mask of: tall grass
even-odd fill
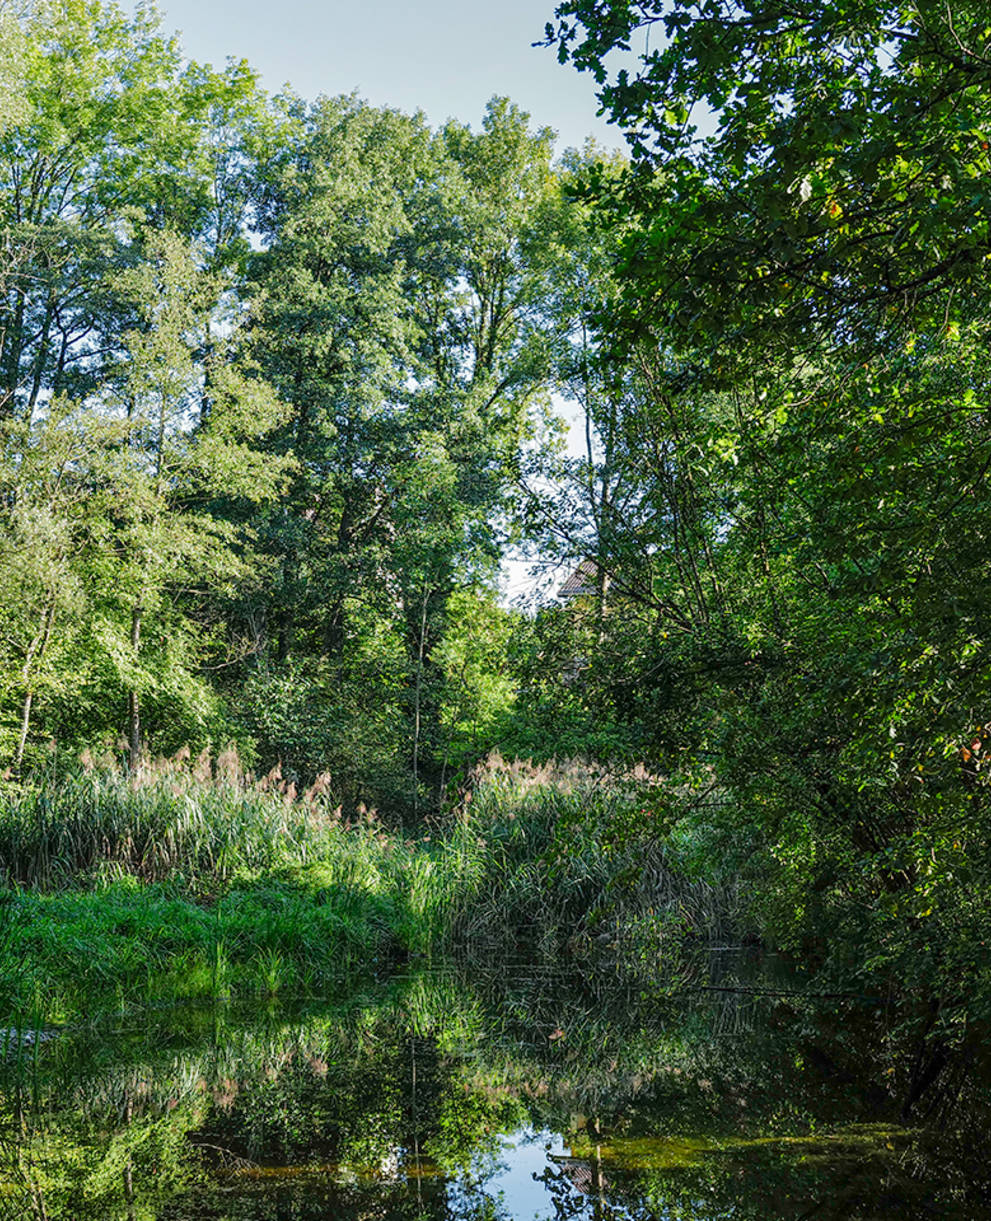
[[[322,779],[302,796],[275,771],[259,781],[244,773],[234,751],[221,754],[214,764],[206,753],[193,762],[185,751],[174,758],[147,762],[134,774],[89,765],[43,784],[10,791],[0,799],[0,883],[28,885],[45,889],[128,875],[152,882],[172,877],[213,886],[242,870],[267,870],[315,859],[325,852],[329,834],[341,815],[326,807]]]
[[[451,925],[461,939],[491,941],[508,931],[518,938],[535,940],[551,951],[609,949],[619,954],[651,957],[687,935],[713,940],[733,936],[741,905],[735,885],[690,878],[680,847],[670,833],[675,799],[662,780],[639,768],[619,773],[579,761],[553,762],[540,766],[493,757],[475,774],[469,800],[465,802],[448,842],[460,870]]]
[[[477,771],[462,805],[417,835],[387,829],[367,810],[350,823],[327,805],[325,782],[300,795],[276,773],[256,781],[229,755],[216,760],[180,758],[148,765],[136,775],[91,768],[0,798],[0,1012],[70,1018],[109,1001],[126,1008],[165,996],[298,993],[324,988],[334,976],[436,951],[595,956],[651,969],[674,958],[686,939],[726,937],[738,904],[733,888],[689,879],[664,821],[665,786],[642,773],[615,775],[578,762],[537,767],[494,759]]]

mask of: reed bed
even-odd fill
[[[683,844],[671,833],[678,800],[661,778],[638,768],[620,772],[573,760],[536,766],[527,761],[506,761],[495,755],[475,774],[469,800],[463,805],[449,845],[465,869],[456,888],[450,926],[459,940],[486,943],[509,936],[531,941],[549,953],[609,950],[616,958],[654,960],[687,938],[717,940],[733,937],[742,921],[740,896],[734,882],[716,884],[690,875]]]
[[[369,810],[348,821],[328,805],[326,778],[300,794],[276,772],[257,780],[229,756],[161,760],[136,775],[90,766],[0,800],[0,1013],[68,1021],[109,1005],[130,1008],[163,998],[313,992],[350,971],[379,969],[401,958],[445,952],[595,957],[636,969],[673,961],[686,941],[729,937],[739,905],[734,887],[690,879],[662,808],[669,797],[661,780],[636,771],[620,775],[577,762],[536,767],[494,758],[476,772],[460,805],[417,834],[388,828]]]
[[[271,870],[290,863],[304,863],[326,852],[330,830],[340,821],[340,811],[328,809],[325,802],[326,778],[322,777],[302,795],[275,770],[260,780],[243,771],[235,751],[224,752],[214,762],[206,752],[193,762],[185,751],[170,759],[151,761],[129,774],[109,765],[96,767],[87,758],[80,769],[0,797],[0,883],[49,889],[127,875],[151,882],[177,876],[191,885],[204,881],[212,887],[242,870]]]

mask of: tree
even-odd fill
[[[19,765],[43,695],[43,731],[64,740],[92,740],[120,728],[119,689],[128,688],[130,751],[135,760],[141,748],[139,693],[156,691],[172,708],[174,733],[201,733],[216,696],[194,673],[218,624],[201,584],[212,567],[226,585],[248,575],[246,518],[230,506],[270,497],[284,467],[279,461],[255,462],[251,442],[275,420],[274,401],[236,347],[246,308],[233,295],[246,249],[248,147],[265,133],[265,111],[252,73],[241,63],[220,74],[184,62],[176,42],[162,35],[150,9],[130,18],[98,0],[62,0],[11,18],[7,9],[0,36],[13,50],[3,68],[24,81],[24,96],[14,109],[0,101],[0,218],[5,240],[0,279],[0,416],[3,422],[4,527],[0,533],[10,667],[4,683],[19,711],[10,753]]]
[[[988,252],[986,22],[977,5],[754,4],[561,4],[549,34],[563,56],[596,73],[605,105],[630,132],[635,167],[620,185],[586,174],[586,191],[618,225],[622,292],[599,323],[645,393],[627,414],[629,427],[658,441],[642,451],[643,494],[658,505],[658,562],[678,569],[698,611],[684,624],[678,604],[659,607],[669,640],[641,653],[644,685],[669,666],[702,696],[696,744],[685,751],[729,798],[695,828],[754,878],[765,925],[780,942],[813,945],[840,969],[876,973],[923,998],[924,1023],[964,1021],[981,1010],[980,907],[987,883],[981,732],[991,677],[986,658],[987,511],[991,440],[987,427],[986,294],[981,269]],[[636,72],[610,76],[606,57],[647,27],[653,39]],[[712,111],[711,135],[692,127],[692,107]],[[694,524],[678,541],[686,507]]]
[[[550,134],[529,132],[527,116],[502,100],[491,104],[479,133],[455,123],[432,133],[421,117],[374,109],[352,97],[321,101],[311,112],[290,101],[285,112],[295,127],[289,153],[268,163],[258,189],[266,246],[254,266],[264,306],[257,331],[258,357],[292,410],[273,447],[300,460],[293,489],[264,527],[280,576],[269,600],[253,610],[264,643],[252,687],[284,691],[281,674],[293,669],[296,705],[313,719],[318,705],[342,701],[339,715],[316,717],[328,735],[322,747],[281,720],[282,745],[263,731],[272,752],[307,770],[320,754],[348,774],[354,761],[354,721],[380,725],[385,707],[393,736],[373,768],[380,776],[405,774],[406,800],[416,810],[446,773],[442,740],[443,670],[435,658],[457,592],[492,578],[507,525],[510,480],[537,401],[549,385],[551,313],[548,249],[561,197],[550,168]],[[383,685],[378,687],[365,665],[378,665]]]
[[[236,331],[224,341],[206,341],[220,286],[215,276],[198,268],[195,249],[174,234],[152,231],[136,235],[142,258],[119,277],[114,288],[135,308],[137,326],[123,335],[124,357],[119,368],[109,371],[101,396],[106,407],[126,421],[127,438],[112,474],[119,492],[118,519],[105,557],[113,563],[113,600],[104,604],[104,638],[121,683],[128,689],[127,740],[132,768],[142,756],[141,691],[161,697],[167,693],[180,701],[207,702],[194,677],[195,662],[202,648],[184,614],[179,590],[193,591],[204,580],[216,588],[246,575],[245,532],[211,511],[211,502],[222,495],[258,504],[275,498],[290,464],[262,453],[256,444],[280,419],[281,405],[270,389],[238,355]],[[153,627],[161,647],[149,649],[149,627]],[[118,617],[121,609],[128,611],[123,625]]]
[[[628,303],[633,328],[639,317],[648,331],[663,319],[706,351],[719,342],[724,366],[732,337],[777,332],[778,351],[856,338],[883,343],[893,327],[941,317],[952,289],[951,320],[981,286],[980,265],[987,251],[989,198],[981,186],[989,163],[983,104],[991,80],[985,50],[988,36],[982,7],[968,2],[876,5],[849,0],[823,5],[652,0],[634,4],[573,1],[558,7],[558,25],[547,30],[561,57],[596,75],[606,109],[629,134],[638,171],[628,181],[625,206],[640,219],[625,245],[624,271],[639,287]],[[655,38],[636,71],[609,77],[606,58],[611,49],[628,47],[639,30]]]
[[[2,755],[18,771],[24,761],[36,700],[58,699],[73,687],[74,652],[90,607],[87,575],[108,506],[94,482],[108,446],[121,443],[121,431],[96,420],[70,403],[58,402],[33,426],[9,420],[3,427],[3,443],[0,449],[0,590],[0,649],[4,715]]]
[[[25,116],[25,106],[23,96],[25,83],[24,72],[25,38],[21,20],[22,15],[10,0],[0,6],[0,133]]]
[[[60,0],[27,18],[23,25],[24,104],[0,132],[0,223],[5,235],[4,267],[0,270],[0,416],[31,419],[50,396],[84,396],[98,378],[102,359],[119,347],[120,332],[128,326],[106,294],[107,279],[127,261],[128,249],[121,236],[135,216],[156,227],[212,241],[219,259],[240,236],[226,184],[233,175],[220,173],[216,145],[219,114],[244,114],[258,108],[254,77],[240,64],[220,76],[184,63],[177,44],[159,33],[156,14],[144,9],[131,19],[98,0]]]

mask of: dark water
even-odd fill
[[[55,1037],[32,1047],[15,1041],[0,1069],[0,1217],[53,1221],[320,1221],[327,1219],[663,1218],[667,1221],[842,1219],[991,1218],[988,1148],[981,1087],[968,1087],[920,1128],[902,1119],[906,1075],[916,1053],[897,1044],[890,1014],[866,1001],[802,995],[801,981],[729,954],[714,955],[674,995],[623,986],[618,980],[526,967],[429,969],[341,990],[318,1000],[168,1011]]]

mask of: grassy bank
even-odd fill
[[[318,784],[302,795],[275,773],[259,781],[244,774],[232,756],[215,761],[178,759],[150,765],[138,777],[98,768],[66,775],[6,795],[0,813],[0,1012],[13,1021],[73,1021],[109,1007],[131,1007],[172,998],[310,992],[351,971],[381,967],[405,957],[457,950],[603,957],[654,967],[686,939],[727,936],[735,907],[733,888],[688,880],[682,853],[656,829],[650,777],[612,775],[576,764],[538,768],[495,760],[479,773],[461,806],[418,835],[387,828],[371,811],[345,822]]]

